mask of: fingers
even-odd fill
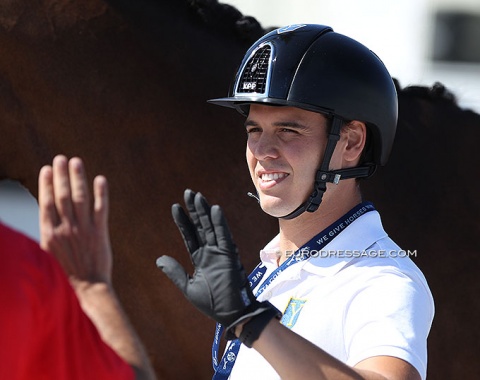
[[[70,179],[68,169],[68,161],[65,156],[59,155],[54,158],[52,167],[53,169],[53,189],[55,204],[60,220],[73,220],[73,211],[71,195]]]
[[[183,238],[185,244],[190,254],[192,254],[199,248],[199,244],[197,238],[197,233],[194,225],[182,208],[179,204],[174,204],[172,207],[172,215],[175,223],[179,229]]]
[[[201,246],[208,245],[220,245],[225,248],[236,249],[227,224],[220,207],[216,205],[210,207],[204,196],[200,193],[196,193],[191,190],[187,189],[184,194],[184,199],[190,218],[186,214],[179,204],[172,205],[172,214],[175,222],[181,232],[188,250],[191,254]]]
[[[191,223],[188,219],[180,206],[176,205],[172,206],[172,212],[177,225],[180,228],[178,221],[179,221],[181,225],[185,226],[182,232],[184,238],[192,235],[192,221],[194,227],[195,233],[198,239],[198,244],[194,245],[216,245],[217,243],[214,226],[212,225],[211,214],[211,208],[204,196],[200,193],[196,193],[191,190],[187,189],[184,194],[185,203],[191,219]],[[185,241],[190,252],[192,253],[196,248]],[[186,226],[190,226],[187,231]]]
[[[53,174],[51,166],[45,165],[47,166],[42,167],[39,174],[38,189],[39,187],[39,208],[40,240],[40,244],[43,249],[48,250],[47,242],[49,239],[55,226],[59,223],[59,218],[55,206],[53,187]]]
[[[54,158],[53,163],[51,168],[47,166],[43,172],[41,171],[39,178],[39,192],[43,191],[45,206],[49,208],[46,216],[53,222],[53,211],[55,210],[57,217],[55,221],[57,224],[63,221],[69,221],[73,224],[78,224],[80,228],[83,228],[91,222],[90,201],[90,193],[88,189],[86,176],[83,163],[80,158],[76,157],[69,160],[64,155],[59,155]],[[101,220],[105,220],[108,215],[108,193],[106,187],[106,179],[100,179],[97,186],[93,188],[98,194],[95,199],[97,207],[101,215]]]
[[[87,230],[93,219],[97,227],[106,230],[108,221],[108,191],[106,178],[100,176],[94,180],[94,212],[92,216],[90,193],[88,189],[85,171],[82,160],[76,157],[69,160],[64,155],[58,155],[53,160],[52,166],[47,165],[42,168],[39,174],[39,207],[41,242],[42,248],[48,248],[48,241],[52,239],[53,230],[61,225],[68,226],[75,226],[83,230]]]
[[[63,203],[70,203],[71,213],[70,215],[69,210],[66,210],[65,217],[73,219],[79,224],[80,228],[85,229],[90,221],[90,194],[88,189],[82,161],[78,158],[72,158],[68,163],[68,172],[64,173],[59,167],[60,174],[66,176],[63,183],[61,178],[58,179],[62,186],[69,187],[69,189],[60,189],[70,198]]]
[[[194,201],[195,207],[197,214],[199,220],[202,228],[205,241],[207,245],[216,245],[217,241],[210,216],[211,209],[206,200],[201,193],[196,193]]]
[[[230,231],[225,218],[223,214],[222,210],[219,205],[214,205],[211,209],[211,218],[218,246],[227,250],[235,252],[236,248]]]
[[[94,216],[93,216],[95,225],[101,234],[107,233],[108,227],[109,203],[109,199],[108,184],[107,179],[103,176],[96,176],[93,183],[94,195]]]
[[[195,201],[196,193],[189,189],[184,191],[184,201],[189,214],[192,221],[195,227],[197,237],[200,245],[206,245],[206,240],[204,234],[203,228],[195,205]]]

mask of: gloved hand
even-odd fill
[[[181,233],[191,257],[195,270],[193,276],[188,275],[184,269],[174,258],[167,256],[162,256],[156,260],[157,265],[175,284],[192,304],[205,314],[221,324],[227,329],[227,339],[231,339],[234,326],[246,319],[273,308],[269,302],[258,302],[252,293],[247,276],[241,263],[221,208],[216,205],[210,207],[203,196],[190,190],[186,190],[184,196],[185,203],[190,216],[190,219],[179,204],[172,205],[173,218]]]

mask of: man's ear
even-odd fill
[[[346,134],[346,142],[344,154],[344,160],[346,161],[347,167],[352,167],[357,165],[360,159],[361,155],[366,143],[367,129],[365,123],[359,121],[353,120],[343,127],[342,132]]]

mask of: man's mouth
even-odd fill
[[[271,181],[275,181],[286,177],[289,175],[286,173],[280,172],[276,172],[274,173],[264,173],[259,176],[262,181],[266,182]]]

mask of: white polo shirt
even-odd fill
[[[434,305],[432,296],[424,276],[405,251],[401,250],[388,236],[382,226],[378,212],[370,211],[352,223],[339,235],[329,243],[316,256],[289,266],[258,297],[259,301],[268,300],[284,313],[282,323],[338,359],[352,366],[367,358],[382,355],[398,357],[412,364],[425,380],[427,360],[427,340],[434,314]],[[229,379],[281,379],[266,360],[257,352],[242,345]],[[266,279],[277,267],[277,256],[279,241],[278,235],[260,253],[260,258],[268,270],[262,280]]]

